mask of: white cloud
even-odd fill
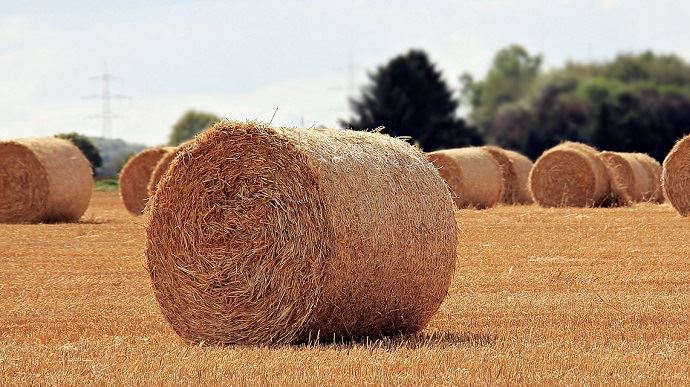
[[[621,1],[617,0],[598,0],[600,6],[605,10],[610,10],[617,7]]]

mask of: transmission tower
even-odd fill
[[[109,138],[112,134],[112,123],[113,115],[111,109],[111,99],[125,99],[129,97],[117,94],[112,94],[110,88],[110,82],[113,80],[117,80],[122,81],[123,79],[109,73],[107,63],[104,61],[104,69],[101,75],[89,78],[92,80],[98,80],[102,82],[102,90],[100,95],[91,96],[91,98],[96,98],[101,100],[102,106],[101,116],[102,124],[102,137]]]

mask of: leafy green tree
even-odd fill
[[[183,115],[173,127],[170,137],[169,144],[173,146],[176,146],[192,138],[215,123],[221,120],[221,119],[213,114],[191,110]]]
[[[518,45],[510,45],[497,53],[493,60],[492,65],[484,81],[476,81],[468,74],[461,75],[461,91],[464,101],[472,107],[472,111],[470,115],[473,124],[478,125],[480,129],[487,131],[492,118],[502,105],[519,101],[529,90],[540,71],[542,60],[540,55],[532,55],[525,49]]]
[[[424,150],[455,147],[481,143],[481,138],[475,128],[470,127],[461,119],[456,116],[458,102],[453,98],[452,93],[439,72],[429,59],[426,53],[420,50],[412,50],[394,58],[369,75],[370,84],[363,88],[360,98],[349,100],[354,115],[349,119],[339,121],[343,127],[359,130],[364,130],[384,126],[385,132],[393,136],[408,136]]]
[[[616,151],[632,151],[648,153],[657,159],[662,160],[670,150],[677,139],[690,132],[690,98],[687,94],[675,93],[661,93],[653,88],[638,90],[632,90],[621,94],[613,100],[605,102],[602,106],[597,117],[593,135],[593,144],[601,148]]]
[[[103,162],[99,150],[88,137],[74,132],[64,133],[55,135],[55,137],[64,139],[69,141],[79,148],[84,155],[90,162],[93,173],[95,174],[96,169],[102,166]]]

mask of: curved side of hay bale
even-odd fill
[[[481,209],[493,207],[501,201],[505,187],[501,166],[487,150],[479,147],[462,148],[436,151],[427,154],[427,158],[437,167],[440,174],[448,185],[452,193],[454,201],[458,208],[474,208]]]
[[[517,152],[494,146],[484,146],[483,149],[487,150],[495,159],[500,165],[505,186],[501,202],[508,204],[528,204],[533,202],[528,187],[528,179],[533,163],[529,158]]]
[[[690,215],[690,135],[686,135],[676,143],[663,162],[662,179],[662,187],[666,198],[682,217]]]
[[[154,148],[146,149],[132,157],[124,166],[119,176],[119,186],[120,196],[123,203],[129,212],[135,215],[139,215],[143,214],[149,196],[148,191],[148,185],[155,167],[161,158],[176,149],[172,147],[160,147]]]
[[[584,207],[600,205],[607,197],[610,191],[608,175],[603,162],[599,157],[597,150],[584,144],[569,142],[565,142],[546,151],[535,163],[530,173],[529,180],[530,191],[535,202],[544,207]]]
[[[175,156],[179,153],[178,148],[174,148],[176,149],[163,155],[156,164],[152,172],[147,186],[147,191],[150,198],[154,193],[155,195],[156,188],[159,182],[164,175]]]
[[[660,203],[664,203],[664,197],[663,190],[661,186],[661,182],[662,168],[660,163],[656,159],[645,153],[634,153],[634,156],[642,163],[651,179],[651,192],[645,194],[643,200],[653,202]]]
[[[606,165],[610,180],[611,194],[615,203],[621,205],[630,205],[645,200],[645,196],[650,195],[653,189],[653,180],[645,166],[640,161],[633,153],[602,151],[600,156]]]
[[[54,138],[32,138],[0,142],[0,189],[3,198],[0,204],[0,223],[70,222],[78,220],[88,208],[93,189],[92,171],[89,162],[77,147],[67,140]]]
[[[455,265],[457,233],[450,193],[437,172],[418,150],[406,143],[381,134],[325,129],[306,130],[278,129],[255,123],[221,122],[202,134],[173,160],[150,204],[146,254],[154,292],[161,310],[175,331],[187,341],[232,344],[284,344],[311,339],[415,332],[425,326],[448,292]]]
[[[495,146],[483,146],[482,148],[492,156],[498,164],[500,168],[504,185],[503,193],[501,196],[500,202],[510,204],[514,203],[515,198],[517,195],[518,184],[516,171],[512,161],[503,149]]]
[[[509,150],[504,150],[507,155],[512,161],[516,176],[516,184],[515,195],[513,203],[518,204],[529,204],[534,203],[530,193],[528,184],[529,174],[534,164],[528,157],[517,152]]]

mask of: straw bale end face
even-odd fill
[[[687,135],[677,142],[664,160],[662,175],[662,185],[665,196],[678,213],[685,217],[690,215],[690,135]]]
[[[15,142],[2,142],[0,146],[0,190],[3,194],[0,198],[0,223],[32,223],[39,222],[47,204],[48,190],[48,183],[47,176],[42,165],[29,148]]]
[[[149,196],[148,188],[154,169],[161,158],[175,149],[171,147],[154,148],[147,149],[134,156],[125,164],[120,173],[119,180],[119,190],[122,201],[128,211],[134,215],[143,215]]]
[[[193,143],[193,139],[185,142],[174,148],[164,148],[168,151],[159,159],[154,168],[148,183],[147,190],[149,197],[153,196],[157,188],[158,184],[167,171],[172,161],[180,152],[184,147],[189,145],[189,144]]]
[[[415,148],[384,135],[340,130],[309,130],[275,129],[256,123],[221,122],[198,137],[194,143],[181,150],[160,182],[150,205],[146,255],[154,293],[164,315],[176,332],[187,341],[228,344],[286,344],[319,337],[346,337],[415,331],[424,327],[447,293],[455,263],[456,229],[449,192],[434,169]],[[416,193],[420,200],[409,200],[410,193]]]
[[[609,182],[605,167],[596,150],[584,144],[566,142],[548,150],[536,161],[530,173],[529,180],[530,191],[535,202],[544,207],[587,207],[600,205],[609,195]]]

